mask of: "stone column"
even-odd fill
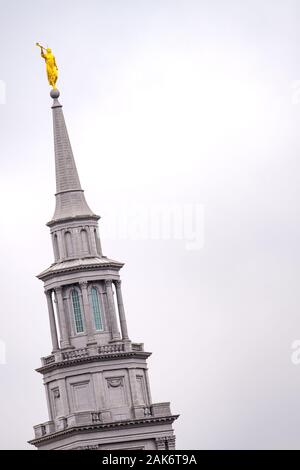
[[[95,237],[94,234],[94,226],[90,226],[89,228],[89,232],[88,233],[90,241],[91,253],[94,256],[98,256],[97,250]]]
[[[62,289],[63,288],[59,287],[55,289],[55,291],[57,300],[58,310],[58,315],[60,319],[61,335],[61,348],[66,348],[70,347],[69,337],[68,332],[67,326],[64,309],[62,293]]]
[[[52,291],[48,289],[45,293],[47,300],[48,307],[49,319],[51,335],[53,351],[52,352],[59,350],[57,331],[54,311],[52,299]]]
[[[114,281],[114,282],[116,289],[117,300],[119,317],[120,321],[120,325],[122,334],[122,338],[123,340],[127,340],[129,339],[128,334],[127,325],[124,307],[121,288],[121,280],[116,280],[118,281]]]
[[[89,299],[88,294],[88,284],[85,280],[84,282],[80,282],[80,286],[82,295],[83,305],[84,315],[86,328],[87,338],[87,344],[91,344],[95,343],[95,340],[93,332],[93,328],[92,317]]]
[[[120,335],[117,320],[113,295],[112,284],[112,280],[105,280],[106,289],[109,312],[112,331],[111,330],[112,336],[112,341],[116,341],[120,340]]]

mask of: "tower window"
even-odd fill
[[[76,333],[80,333],[84,331],[82,317],[81,309],[78,291],[76,289],[72,289],[71,295],[72,299],[73,310],[75,323]]]
[[[81,236],[82,252],[85,254],[89,254],[90,250],[89,247],[89,243],[87,231],[84,229],[82,229],[81,232]]]
[[[101,316],[100,306],[99,302],[98,293],[97,289],[94,287],[93,286],[91,290],[92,304],[94,319],[94,321],[96,330],[103,330],[103,324]]]
[[[54,252],[55,261],[57,261],[59,258],[60,257],[59,254],[58,239],[57,234],[54,234],[53,240]]]
[[[65,240],[66,250],[67,257],[69,257],[73,256],[73,245],[71,233],[68,231],[66,231],[64,236]]]

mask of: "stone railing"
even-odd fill
[[[132,343],[131,346],[131,350],[134,351],[144,351],[144,344],[142,343]]]
[[[164,402],[162,403],[155,403],[151,405],[146,406],[144,405],[139,405],[133,406],[133,409],[134,417],[140,419],[140,418],[159,417],[171,416],[170,402]]]
[[[92,411],[91,416],[92,423],[97,422],[101,422],[102,420],[101,412],[93,412]]]
[[[62,355],[62,359],[65,360],[80,358],[89,356],[89,352],[87,348],[80,348],[82,349],[77,349],[69,351],[63,352]]]
[[[118,344],[114,344],[101,346],[98,347],[98,354],[107,354],[119,352],[124,352],[124,343],[116,343]]]
[[[144,352],[144,343],[133,343],[129,342],[121,342],[99,346],[96,346],[92,348],[84,348],[74,349],[67,351],[62,351],[60,350],[53,354],[42,358],[42,365],[45,366],[58,362],[81,358],[86,358],[92,356],[103,355],[103,356],[116,353],[131,352]]]
[[[34,427],[36,438],[43,437],[48,434],[76,426],[103,423],[109,423],[115,421],[120,421],[120,417],[115,417],[112,410],[105,409],[101,411],[91,411],[75,412],[68,415],[56,418],[55,420],[40,424]],[[130,418],[140,419],[171,416],[170,403],[168,402],[161,403],[155,403],[147,406],[145,405],[141,405],[133,406],[130,411],[128,408],[128,416],[124,419],[132,419]]]
[[[164,402],[160,403],[155,403],[150,406],[152,416],[156,417],[163,416],[169,416],[171,415],[170,402]]]
[[[43,365],[47,365],[55,362],[55,357],[54,355],[50,355],[42,358],[43,362]]]
[[[55,425],[53,421],[48,421],[48,422],[40,424],[36,426],[34,426],[34,431],[36,439],[37,438],[42,437],[48,434],[55,432]]]
[[[71,428],[75,426],[86,425],[97,423],[107,422],[111,422],[111,413],[107,411],[87,411],[83,412],[78,412],[72,413],[66,416],[57,418],[56,420],[40,424],[34,427],[35,435],[36,438],[44,437],[45,435],[53,433],[53,432],[62,431],[68,428]]]

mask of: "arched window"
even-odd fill
[[[80,333],[84,331],[82,317],[81,309],[78,291],[76,289],[72,289],[71,294],[73,309],[76,332],[76,333]]]
[[[54,254],[55,260],[56,262],[59,258],[59,253],[58,238],[57,234],[54,234],[53,240]]]
[[[98,292],[96,288],[94,287],[93,286],[91,290],[92,304],[94,319],[94,321],[96,330],[103,330],[103,325],[100,308],[99,300],[98,296]]]
[[[73,256],[73,246],[71,233],[68,231],[64,234],[66,250],[67,257]]]
[[[82,252],[85,254],[89,254],[90,250],[89,247],[89,243],[87,231],[84,229],[82,229],[81,232],[81,236]]]

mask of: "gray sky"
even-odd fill
[[[300,117],[299,2],[295,0],[250,1],[226,0],[113,0],[61,1],[58,6],[47,0],[32,1],[0,0],[0,103],[1,271],[1,339],[6,345],[6,364],[0,365],[0,448],[30,448],[25,442],[33,436],[32,425],[48,420],[41,376],[35,372],[40,357],[51,352],[47,310],[42,283],[34,277],[52,262],[52,252],[47,222],[53,214],[55,185],[51,114],[49,89],[36,41],[50,46],[55,53],[60,73],[58,86],[76,161],[89,205],[102,216],[100,227],[104,254],[127,263],[122,271],[123,292],[131,339],[145,343],[146,350],[154,351],[149,363],[153,401],[171,401],[172,411],[182,415],[175,426],[178,448],[300,448],[300,368],[291,363],[291,343],[300,337],[300,249],[300,188]],[[185,239],[175,239],[171,228],[166,240],[140,236],[134,229],[137,219],[158,207],[173,208],[204,207],[204,247],[192,250]],[[123,215],[130,226],[126,237],[112,231],[113,223]],[[143,227],[153,224],[147,217]]]

